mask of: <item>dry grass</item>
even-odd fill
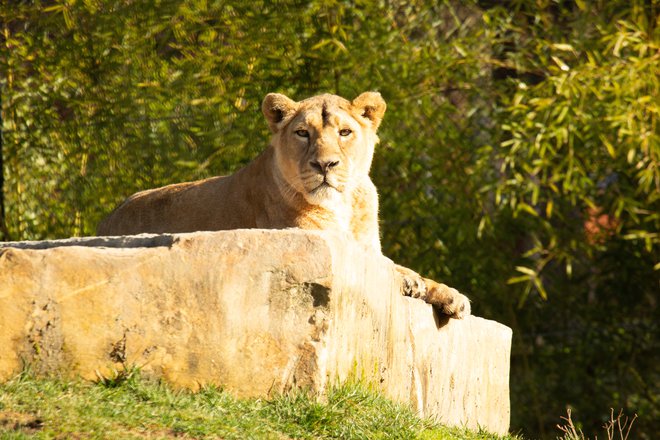
[[[615,418],[613,409],[611,409],[610,420],[602,427],[606,430],[607,440],[627,440],[630,434],[633,424],[637,417],[636,413],[631,419],[625,415],[621,409],[619,413]],[[561,417],[565,423],[557,425],[558,429],[564,433],[560,440],[587,440],[582,430],[576,427],[571,416],[571,410],[567,409],[567,417]],[[593,440],[597,440],[597,435]]]

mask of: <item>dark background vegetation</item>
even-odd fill
[[[511,379],[512,429],[536,438],[552,438],[568,407],[586,433],[597,433],[613,408],[640,415],[633,430],[638,438],[651,439],[660,431],[658,312],[660,233],[660,139],[658,123],[660,55],[659,0],[549,1],[365,1],[60,0],[54,1],[3,1],[0,7],[2,134],[0,197],[0,240],[29,240],[94,234],[98,221],[126,196],[140,189],[233,172],[265,147],[269,133],[258,108],[265,93],[278,90],[298,100],[325,91],[352,98],[364,90],[380,90],[388,104],[371,175],[380,191],[383,251],[394,260],[459,289],[471,297],[475,314],[505,323],[514,329]]]

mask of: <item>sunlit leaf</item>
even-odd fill
[[[535,271],[534,270],[527,267],[521,266],[516,266],[515,268],[516,270],[529,276],[530,277],[536,277],[537,275]]]

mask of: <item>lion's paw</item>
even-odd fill
[[[429,279],[424,278],[410,269],[397,264],[396,268],[402,277],[401,293],[405,296],[421,299],[427,303],[432,305],[440,312],[453,318],[461,319],[471,314],[471,308],[469,299],[455,289]]]
[[[471,314],[470,300],[464,295],[458,292],[456,289],[428,280],[427,285],[428,290],[427,292],[426,301],[431,304],[444,314],[457,319],[461,319]]]

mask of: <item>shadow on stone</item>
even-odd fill
[[[326,286],[321,285],[317,283],[305,283],[313,299],[313,307],[328,307],[330,300],[330,289]]]
[[[446,326],[449,322],[451,318],[447,315],[441,312],[437,307],[433,307],[433,317],[437,328],[440,329]]]
[[[108,248],[142,248],[165,247],[171,248],[178,240],[177,236],[170,234],[141,234],[133,236],[107,237],[80,237],[57,240],[10,242],[0,242],[0,249],[5,248],[10,248],[40,250],[49,249],[59,247],[67,247],[74,246]]]

